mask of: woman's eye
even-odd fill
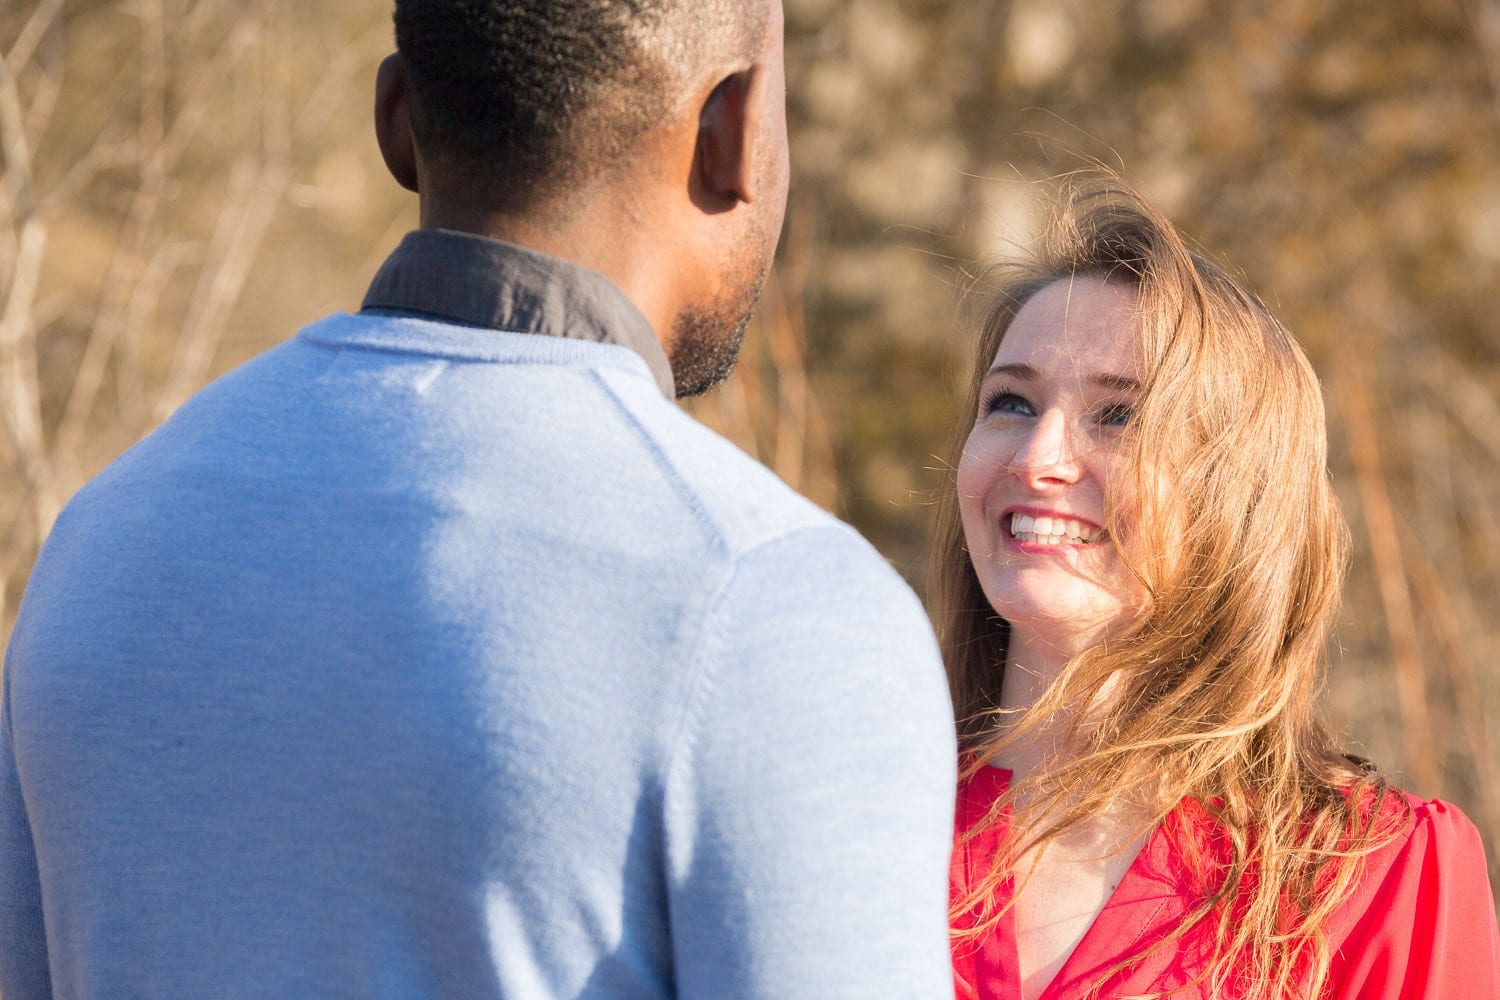
[[[1029,416],[1034,414],[1032,407],[1023,397],[1010,392],[1001,391],[988,396],[981,407],[982,414],[987,415],[997,413],[1010,413]]]
[[[1122,427],[1128,424],[1132,415],[1132,407],[1127,404],[1109,404],[1099,412],[1098,421],[1102,426]]]

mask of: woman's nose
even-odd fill
[[[1077,481],[1080,475],[1080,467],[1074,450],[1069,424],[1064,413],[1053,410],[1042,413],[1032,423],[1029,432],[1020,443],[1011,463],[1012,471],[1028,485],[1034,487],[1044,487],[1050,484],[1065,484]]]

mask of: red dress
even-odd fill
[[[1328,925],[1333,957],[1326,1000],[1493,1000],[1500,997],[1500,937],[1480,836],[1470,821],[1450,803],[1409,798],[1413,811],[1400,837],[1368,858],[1355,894],[1336,911]],[[1069,1000],[1087,996],[1101,973],[1119,960],[1170,934],[1190,909],[1197,890],[1171,844],[1193,821],[1184,805],[1154,833],[1040,1000]],[[950,891],[957,900],[989,870],[1006,830],[1001,822],[965,843],[962,835],[984,818],[1009,781],[1009,772],[987,767],[959,788],[956,823],[959,840],[951,866]],[[1015,1000],[1021,996],[1013,910],[984,939],[954,944],[955,987],[958,1000]],[[1204,944],[1213,933],[1206,926],[1105,981],[1097,996],[1106,998],[1182,986],[1204,969]],[[1174,996],[1208,999],[1207,984]],[[973,926],[972,920],[960,916],[957,927]],[[997,891],[1008,895],[1014,888],[1008,881]]]

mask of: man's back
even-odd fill
[[[81,493],[64,513],[35,570],[8,656],[0,792],[0,938],[10,943],[1,981],[7,1000],[28,996],[46,960],[58,996],[916,996],[945,978],[942,917],[954,763],[946,691],[915,599],[864,543],[663,399],[642,360],[621,347],[390,316],[333,317],[215,384]],[[34,843],[40,878],[20,864]]]

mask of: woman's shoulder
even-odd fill
[[[957,789],[957,809],[960,826],[968,825],[962,821],[967,816],[977,819],[987,814],[1009,787],[1012,775],[1010,771],[990,765],[978,765],[971,756],[962,756],[959,762],[959,779]]]
[[[1430,864],[1437,858],[1485,871],[1485,856],[1482,838],[1476,826],[1457,805],[1439,798],[1426,799],[1396,788],[1387,788],[1378,797],[1378,812],[1372,825],[1373,840],[1380,846],[1370,854],[1365,879],[1373,878],[1381,871],[1412,864]]]
[[[1376,848],[1361,860],[1352,894],[1330,919],[1328,928],[1333,964],[1331,980],[1337,987],[1334,996],[1388,997],[1491,996],[1500,985],[1500,939],[1482,839],[1476,827],[1458,806],[1441,799],[1426,799],[1392,788],[1379,801]]]
[[[1398,789],[1393,792],[1402,798],[1411,810],[1413,831],[1422,828],[1435,832],[1440,837],[1447,837],[1450,831],[1455,834],[1472,835],[1477,839],[1479,835],[1476,826],[1458,806],[1440,798],[1426,799]]]
[[[1405,903],[1397,909],[1411,911],[1427,898],[1448,893],[1454,888],[1478,885],[1488,889],[1484,845],[1478,829],[1457,805],[1439,798],[1427,799],[1382,782],[1358,785],[1344,793],[1353,801],[1357,828],[1349,844],[1356,873],[1355,888],[1343,908],[1352,920],[1372,908],[1382,910],[1395,903]]]
[[[1008,814],[995,812],[1010,784],[1011,772],[989,766],[976,766],[971,758],[960,760],[955,815],[955,844],[950,863],[950,891],[958,898],[971,889],[975,881],[991,870],[1008,830]]]
[[[1425,799],[1405,791],[1393,790],[1383,811],[1392,833],[1389,842],[1370,857],[1364,881],[1415,878],[1413,889],[1421,889],[1420,895],[1447,894],[1457,890],[1482,891],[1487,900],[1490,895],[1484,842],[1478,828],[1458,806],[1441,798]],[[1487,904],[1493,915],[1493,902]]]

